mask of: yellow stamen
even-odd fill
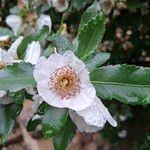
[[[65,87],[69,84],[69,83],[68,79],[64,79],[61,81],[61,85]]]
[[[74,96],[78,93],[80,92],[80,80],[78,76],[72,68],[68,66],[64,66],[64,67],[57,69],[52,73],[50,77],[50,81],[48,82],[49,90],[51,90],[55,93],[59,95],[62,99],[68,99]]]
[[[5,67],[6,67],[6,64],[2,63],[0,63],[0,70]]]

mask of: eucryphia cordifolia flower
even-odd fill
[[[56,53],[58,54],[52,54],[47,60],[45,57],[41,57],[37,63],[35,67],[34,73],[34,77],[37,82],[37,88],[39,93],[47,103],[55,107],[59,107],[62,108],[64,107],[69,108],[75,110],[81,110],[86,108],[90,106],[96,95],[95,89],[94,88],[92,84],[90,82],[88,69],[87,71],[85,64],[75,56],[72,52],[68,51],[63,55]]]
[[[39,94],[43,99],[45,101],[50,105],[55,107],[64,108],[68,108],[70,109],[69,113],[71,118],[81,132],[85,131],[86,132],[95,132],[103,128],[107,120],[113,127],[117,126],[116,121],[112,117],[107,109],[96,95],[95,89],[90,82],[89,73],[84,63],[75,56],[72,51],[66,51],[63,55],[56,53],[57,54],[52,54],[49,58],[41,57],[38,61],[35,67],[34,73],[34,77],[37,83],[37,89]]]

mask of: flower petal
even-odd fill
[[[36,23],[38,28],[38,29],[42,29],[43,26],[46,25],[50,28],[48,29],[51,30],[52,24],[51,17],[49,15],[41,14],[39,18],[38,18]]]
[[[6,93],[6,91],[2,90],[0,90],[0,97],[3,97]]]
[[[13,30],[15,37],[17,34],[20,30],[22,25],[22,21],[21,17],[14,15],[10,15],[6,17],[6,24]]]
[[[98,97],[97,100],[99,102],[99,106],[101,110],[101,114],[102,113],[104,118],[114,127],[118,126],[117,125],[117,123],[111,115],[108,110],[103,104]]]
[[[75,111],[69,110],[69,114],[72,120],[75,124],[80,132],[85,132],[90,133],[97,132],[97,131],[102,129],[103,128],[99,127],[87,124],[83,118],[78,115]]]
[[[99,99],[100,98],[96,97],[91,106],[85,109],[80,111],[76,111],[76,112],[79,116],[83,117],[85,121],[87,124],[92,125],[99,127],[103,127],[105,124],[107,120],[112,126],[116,127],[117,125],[116,121],[113,119],[108,110],[102,103]]]
[[[17,53],[17,49],[20,43],[22,42],[23,38],[22,36],[19,36],[17,39],[11,46],[7,52],[9,54],[14,58],[12,59],[18,59]]]
[[[9,36],[10,35],[1,35],[0,37],[0,41],[3,41],[8,40]]]
[[[35,95],[31,98],[35,101],[37,101],[41,104],[43,102],[43,98],[38,94]]]
[[[67,65],[66,62],[65,58],[63,57],[64,56],[58,53],[54,53],[56,54],[52,54],[48,57],[47,62],[47,64],[49,67],[53,65],[54,67],[55,65],[55,69],[61,68],[62,67],[66,65]]]
[[[75,56],[75,54],[71,51],[66,51],[63,56],[65,59],[67,64],[72,67],[75,71],[76,73],[80,74],[80,72],[82,72],[85,68],[87,72],[88,73],[89,73],[87,69],[86,69],[86,65],[83,63],[85,62],[83,62]]]
[[[39,59],[35,67],[33,74],[34,74],[34,78],[35,78],[37,82],[41,82],[41,81],[46,79],[47,81],[48,82],[51,75],[55,70],[64,66],[65,64],[66,66],[64,58],[61,56],[63,55],[61,55],[57,53],[58,54],[51,54],[47,59],[44,57],[43,56],[39,58]]]
[[[34,100],[32,104],[32,109],[35,113],[37,111],[38,107],[42,104],[43,100],[43,98],[38,94],[35,95],[31,98]]]
[[[6,65],[11,65],[13,63],[13,59],[4,49],[3,51],[0,47],[0,65],[2,63],[3,64],[4,63]],[[0,67],[0,69],[1,69],[1,68]]]
[[[32,87],[27,87],[29,88],[25,88],[26,92],[31,95],[36,95],[37,91],[36,89]]]
[[[41,54],[41,47],[39,42],[34,42],[34,41],[30,44],[29,44],[26,50],[26,53],[24,59],[25,62],[30,62],[32,64],[36,64],[38,59],[39,59],[39,58]]]
[[[38,59],[40,60],[38,60],[33,73],[34,77],[37,82],[40,82],[46,79],[48,81],[51,74],[55,69],[56,67],[54,62],[50,63],[52,62],[48,62],[48,60],[44,57],[43,56]]]
[[[64,0],[63,4],[60,0],[52,0],[52,4],[54,8],[55,6],[55,8],[58,12],[62,12],[66,10],[67,9],[69,5],[68,0]]]

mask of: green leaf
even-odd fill
[[[95,19],[96,19],[97,16],[101,14],[101,9],[97,1],[95,1],[84,13],[82,16],[78,31],[81,32],[82,28],[83,28],[88,25],[88,23]]]
[[[58,133],[64,125],[66,123],[68,115],[68,111],[67,109],[63,109],[50,107],[46,113],[45,112],[44,119],[42,121],[42,131],[44,135],[44,136],[46,139],[51,137]]]
[[[25,90],[24,89],[17,92],[13,93],[11,93],[8,95],[12,98],[13,98],[14,101],[18,104],[23,105],[25,97]]]
[[[9,117],[10,115],[12,119],[16,120],[16,118],[20,113],[23,107],[23,104],[13,103],[10,104],[6,106],[9,111]]]
[[[15,6],[9,9],[9,10],[11,14],[19,14],[20,10],[21,9],[17,6]]]
[[[76,52],[76,54],[80,59],[84,60],[98,48],[99,44],[101,41],[103,37],[105,29],[104,19],[104,15],[100,8],[100,7],[97,1],[95,1],[92,6],[88,8],[86,12],[83,14],[79,28],[77,37],[78,37],[79,44],[78,49]]]
[[[68,145],[71,141],[73,137],[75,134],[76,128],[74,124],[73,123],[69,117],[66,123],[59,133],[55,136],[53,138],[53,142],[55,150],[66,150],[66,149]]]
[[[87,67],[90,73],[91,72],[94,70],[95,70],[95,68],[103,65],[110,57],[110,53],[106,53],[98,52],[94,57],[90,58],[86,61],[85,62]]]
[[[21,43],[18,47],[17,50],[17,54],[20,59],[23,59],[25,55],[25,52],[27,48],[28,44],[29,44],[34,41],[40,41],[46,39],[46,38],[48,35],[49,31],[49,27],[48,26],[44,26],[41,30],[36,32],[36,33],[29,35],[24,38]]]
[[[0,36],[10,35],[8,36],[12,37],[13,36],[13,32],[9,29],[2,27],[0,27]]]
[[[75,48],[73,44],[68,40],[62,36],[61,36],[54,34],[50,36],[47,38],[47,40],[52,42],[56,47],[59,53],[64,53],[66,51],[70,50],[71,51],[75,51]]]
[[[9,10],[11,14],[13,14],[23,17],[27,14],[27,10],[26,9],[22,9],[17,6],[15,6],[9,9]]]
[[[150,103],[150,68],[139,67],[135,66],[127,65],[114,65],[116,66],[112,66],[102,67],[94,71],[90,74],[91,80],[91,81],[94,85],[96,89],[98,96],[102,97],[104,99],[110,100],[115,99],[127,104],[142,104],[142,105]]]
[[[9,113],[9,109],[6,108],[8,107],[0,105],[0,137],[3,143],[4,142],[5,142],[7,138],[9,133],[11,133],[14,126],[14,122],[15,123],[13,119],[11,117]]]
[[[37,126],[40,124],[41,124],[41,120],[39,119],[35,119],[37,120],[30,120],[28,123],[27,127],[27,131],[31,131],[29,132],[34,131],[35,131]]]
[[[44,51],[44,56],[47,57],[51,55],[53,53],[54,53],[56,48],[55,47],[53,44],[49,44],[45,50]]]
[[[20,90],[24,88],[31,87],[37,86],[36,85],[36,83],[33,77],[33,66],[31,64],[23,62],[19,63],[15,63],[11,66],[9,66],[5,68],[0,70],[0,89],[3,90],[7,90],[11,92],[15,92]]]

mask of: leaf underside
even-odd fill
[[[124,103],[129,104],[149,104],[150,102],[150,69],[148,68],[140,67],[125,65],[114,65],[116,66],[112,66],[102,67],[93,71],[90,75],[91,79],[91,81],[95,87],[98,95],[99,96],[105,99],[109,100],[116,99]]]

